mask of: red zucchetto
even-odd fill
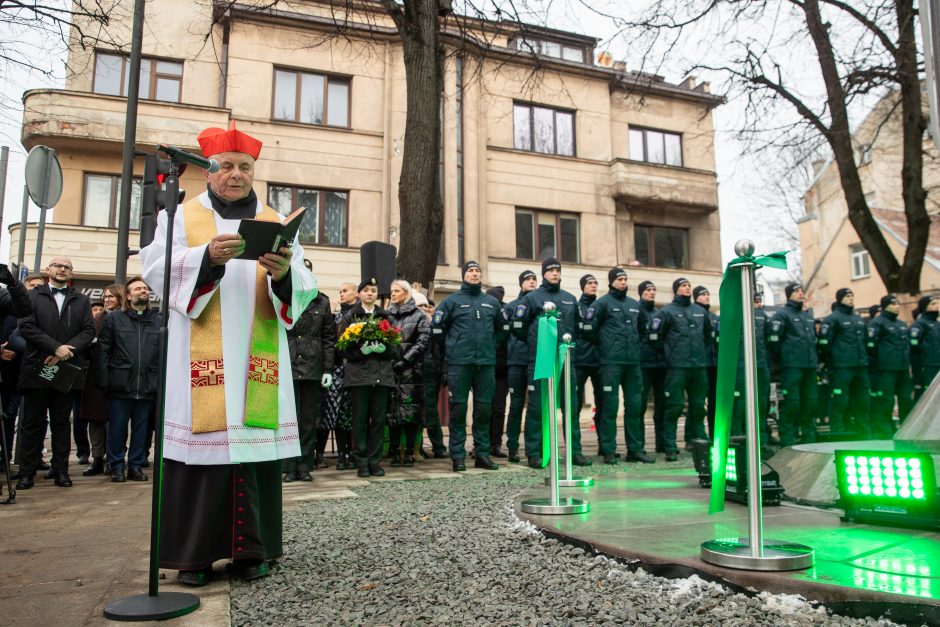
[[[211,127],[204,130],[198,135],[197,140],[204,156],[208,157],[223,152],[241,152],[258,159],[262,146],[262,142],[236,129],[234,118],[230,123],[229,131],[215,127]]]

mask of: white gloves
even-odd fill
[[[366,355],[373,353],[380,354],[385,352],[386,346],[380,342],[366,342],[361,348],[361,352]]]
[[[326,373],[321,376],[321,387],[326,388],[330,388],[333,382],[333,378],[331,374]]]
[[[364,343],[361,347],[361,351],[364,355],[368,355],[372,353],[373,351],[373,347],[371,342],[366,342],[368,343]]]

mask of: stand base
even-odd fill
[[[558,504],[552,504],[551,498],[544,498],[530,499],[523,501],[520,505],[520,510],[526,513],[551,515],[572,514],[586,513],[590,511],[590,506],[589,502],[567,497],[563,497],[558,499]]]
[[[763,539],[763,557],[755,557],[751,555],[749,538],[745,537],[716,539],[702,543],[700,556],[703,561],[722,567],[760,571],[778,571],[801,570],[814,566],[814,550],[809,546],[777,540]]]
[[[576,487],[589,487],[594,485],[594,479],[590,477],[580,477],[574,476],[570,479],[559,478],[558,482],[558,486],[567,488]],[[551,477],[545,477],[545,485],[551,485]]]
[[[199,598],[192,594],[177,592],[161,592],[156,596],[151,596],[147,594],[139,594],[122,598],[112,603],[105,608],[104,613],[105,618],[117,621],[137,622],[170,619],[185,615],[197,609],[200,604]]]

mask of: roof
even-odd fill
[[[901,243],[906,246],[908,242],[908,228],[904,211],[879,208],[871,208],[871,213],[882,229]],[[932,215],[930,219],[930,228],[925,256],[925,261],[940,270],[940,215]]]

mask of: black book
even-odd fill
[[[69,393],[83,372],[83,367],[72,361],[61,361],[56,364],[51,366],[41,363],[30,373],[29,378],[30,383],[48,387],[62,393]]]
[[[306,211],[306,207],[302,207],[286,217],[283,223],[252,219],[242,219],[239,228],[238,232],[245,241],[246,245],[244,252],[236,259],[256,260],[267,253],[276,252],[283,246],[291,246],[296,237]]]

